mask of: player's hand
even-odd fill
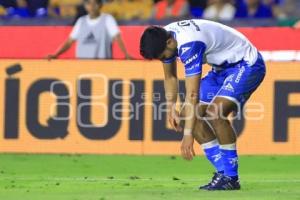
[[[46,58],[49,62],[50,61],[54,59],[57,59],[57,56],[55,55],[49,54],[51,55],[47,55]]]
[[[178,112],[179,111],[176,111],[175,109],[171,111],[168,114],[168,120],[173,129],[177,132],[182,132],[183,130],[183,129],[180,125],[180,116]]]
[[[131,55],[127,54],[126,53],[125,58],[128,60],[132,60],[133,58]]]
[[[192,160],[195,155],[194,148],[193,149],[194,137],[191,135],[184,135],[182,140],[181,149],[182,157],[187,160]]]

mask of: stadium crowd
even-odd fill
[[[283,19],[289,17],[299,18],[300,14],[299,10],[300,6],[300,0],[103,0],[103,4],[102,11],[111,14],[118,20],[139,20],[175,18],[186,17],[188,16],[216,20],[231,20],[235,18],[272,18]],[[0,0],[0,16],[3,18],[29,18],[38,17],[61,18],[73,18],[79,15],[84,15],[83,0]]]

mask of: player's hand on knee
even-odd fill
[[[194,148],[193,149],[194,137],[191,135],[185,135],[182,140],[181,149],[182,157],[187,160],[192,160],[195,155]]]

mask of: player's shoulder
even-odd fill
[[[80,17],[76,20],[76,22],[80,22],[84,20],[87,20],[88,19],[88,15],[84,15]]]
[[[178,33],[179,31],[177,24],[177,22],[173,22],[163,27],[165,30],[169,31],[173,31]]]
[[[102,16],[103,17],[107,20],[115,20],[115,19],[111,14],[107,13],[103,13],[101,14]]]
[[[212,21],[201,19],[191,19],[187,20],[184,20],[173,22],[163,27],[167,30],[171,30],[179,32],[182,30],[184,30],[186,28],[190,28],[192,26],[202,26],[208,24],[215,24],[217,23]]]
[[[200,42],[205,43],[206,39],[205,35],[201,29],[201,24],[202,20],[181,20],[183,21],[179,21],[171,23],[164,27],[165,29],[166,30],[172,33],[177,42],[178,48],[180,50],[182,46],[185,50],[186,45],[192,45]]]
[[[80,17],[76,20],[75,25],[76,26],[81,26],[82,24],[83,23],[87,21],[88,19],[88,15],[84,15]]]

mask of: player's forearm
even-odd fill
[[[165,89],[165,93],[167,104],[168,106],[172,106],[176,104],[177,100],[178,92],[178,81],[176,77],[169,77],[165,79],[164,84]]]
[[[196,112],[198,101],[198,92],[188,92],[186,95],[185,103],[184,107],[185,119],[185,128],[184,126],[185,133],[192,132],[196,119]]]
[[[72,47],[73,41],[74,40],[69,39],[56,51],[55,56],[57,56],[57,57],[64,53],[69,49],[70,49],[71,45]]]
[[[115,39],[117,42],[117,43],[121,50],[127,58],[129,55],[126,48],[124,43],[119,33],[115,38]]]
[[[201,75],[193,75],[195,76],[190,76],[186,77],[186,81],[185,82],[186,86],[186,90],[185,105],[184,104],[185,112],[185,124],[184,133],[187,134],[187,133],[191,135],[195,123],[196,117],[196,112],[197,106],[199,99],[199,91],[200,85]]]

